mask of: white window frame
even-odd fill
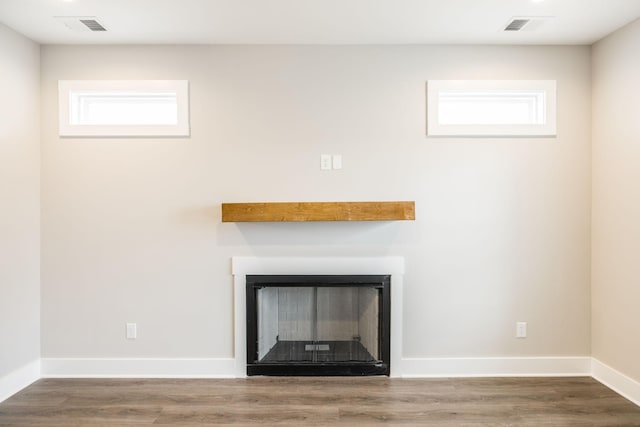
[[[455,136],[527,136],[550,137],[556,136],[556,80],[428,80],[427,85],[427,135],[448,137]],[[454,91],[467,92],[495,92],[496,94],[523,91],[544,92],[543,118],[539,124],[444,124],[439,122],[439,99],[441,93]]]
[[[131,136],[190,136],[189,113],[189,89],[187,80],[60,80],[58,84],[59,96],[59,135],[72,137]],[[177,99],[177,123],[169,125],[101,125],[73,124],[72,119],[72,95],[84,92],[115,93],[130,92],[134,93],[149,92],[175,92]]]

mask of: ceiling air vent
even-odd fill
[[[544,24],[548,21],[554,17],[550,16],[538,16],[534,17],[528,16],[530,17],[514,17],[510,19],[510,20],[503,29],[503,31],[508,32],[515,32],[524,31],[528,32],[537,30]]]
[[[106,30],[99,22],[94,19],[81,19],[80,22],[84,24],[86,26],[92,31],[106,31]]]
[[[99,22],[95,16],[58,16],[54,18],[59,21],[69,29],[75,31],[89,32],[90,31],[104,32],[108,30]]]
[[[504,31],[521,31],[526,25],[530,23],[531,20],[526,18],[516,18],[512,20],[511,20],[509,24],[504,28]]]

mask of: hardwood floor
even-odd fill
[[[42,379],[0,404],[0,426],[147,426],[152,424],[176,426],[231,425],[368,425],[380,423],[433,426],[640,426],[640,407],[626,400],[591,378],[486,378],[464,379],[391,379],[384,377],[316,377],[296,378],[253,377],[244,379]]]

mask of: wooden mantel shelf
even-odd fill
[[[222,203],[222,222],[294,222],[317,221],[382,221],[415,220],[415,201],[387,201],[383,202],[274,202],[252,203]]]

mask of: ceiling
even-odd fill
[[[546,0],[536,2],[532,0],[20,0],[0,0],[0,22],[42,44],[383,44],[591,44],[624,25],[640,17],[640,0]],[[68,29],[56,16],[94,16],[109,31],[95,32]],[[517,32],[502,31],[512,17],[535,17],[549,17],[536,27]]]

